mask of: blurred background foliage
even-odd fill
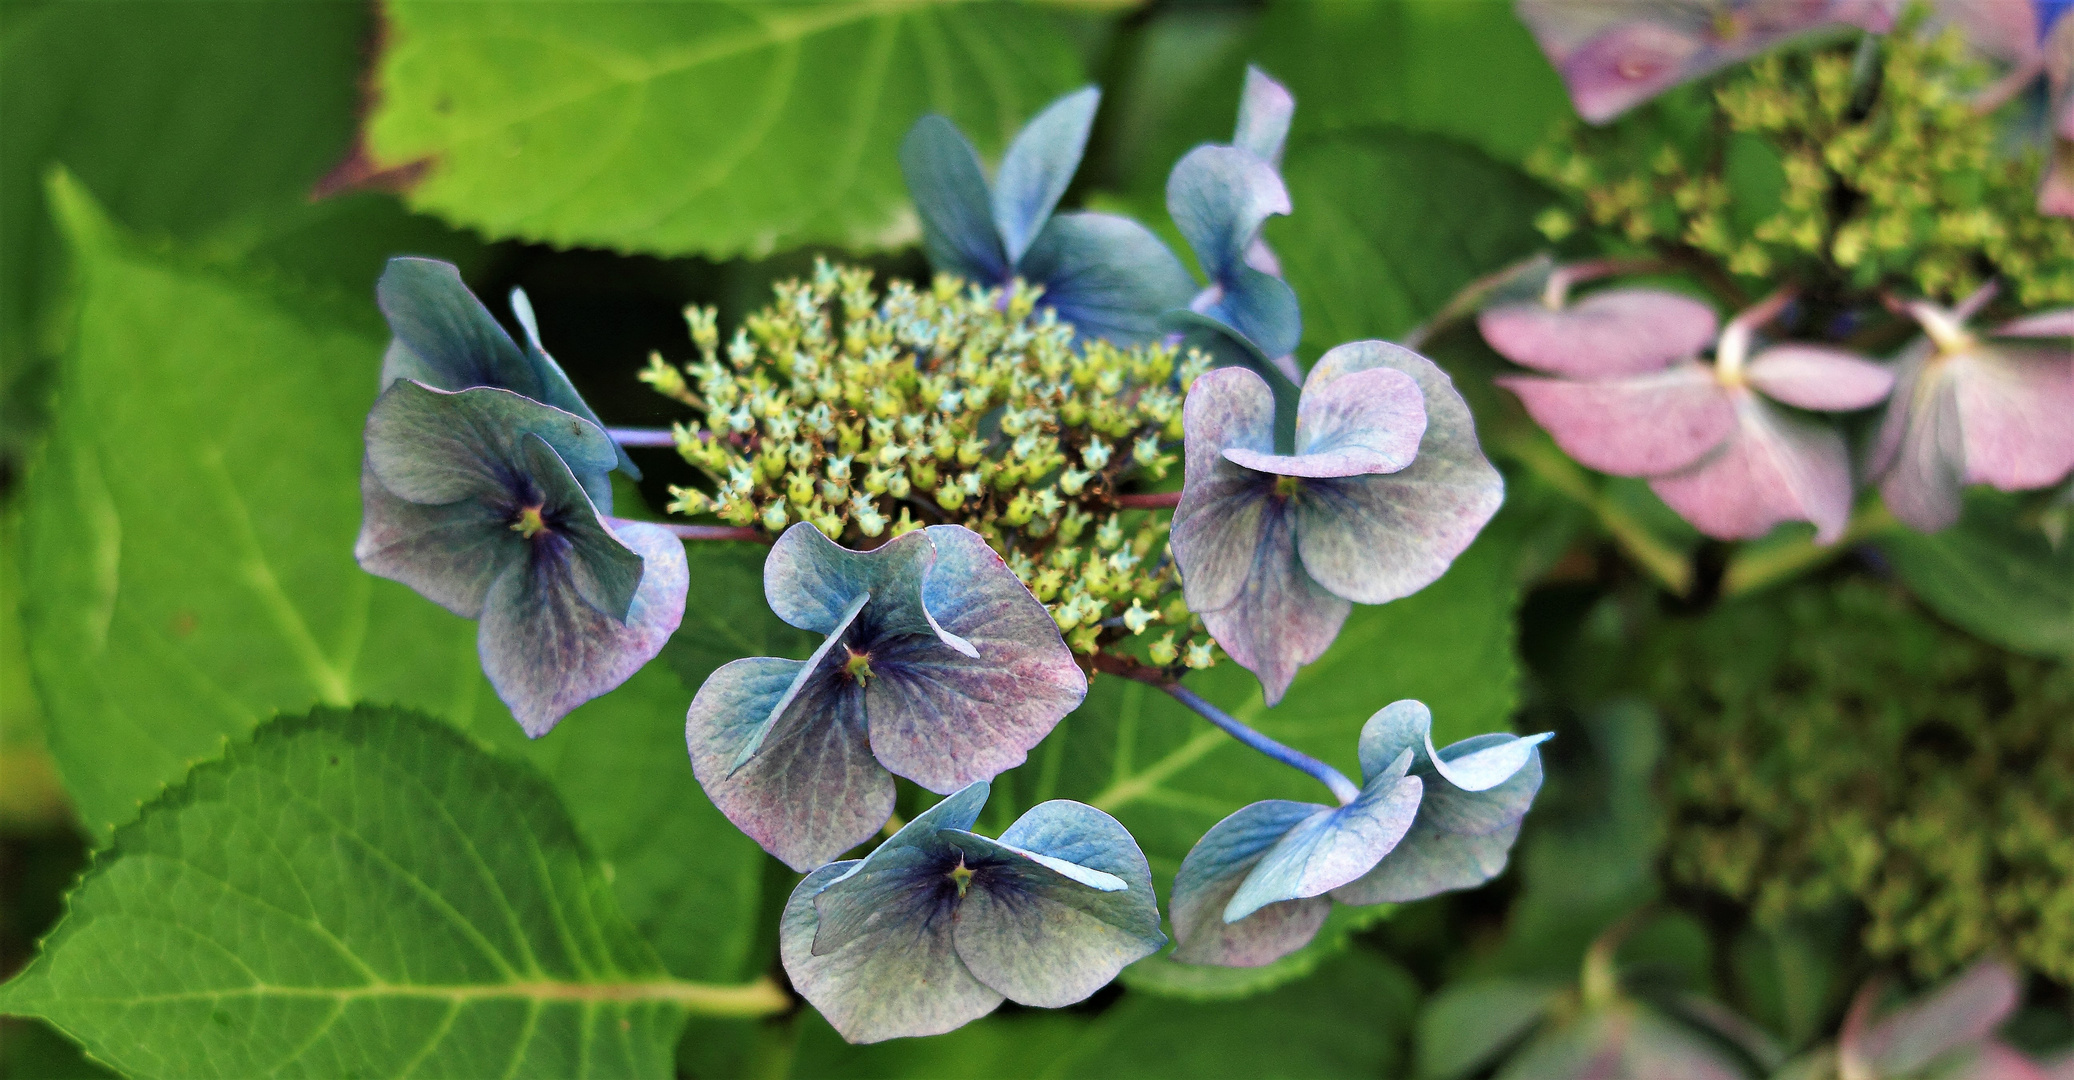
[[[1107,89],[1087,161],[1066,203],[1128,212],[1167,234],[1165,171],[1190,145],[1226,138],[1245,63],[1285,81],[1299,102],[1285,168],[1297,212],[1267,229],[1307,317],[1301,360],[1348,339],[1403,335],[1470,281],[1548,246],[1534,222],[1562,197],[1527,170],[1528,155],[1572,115],[1558,79],[1501,0],[808,4],[70,3],[12,0],[0,7],[0,976],[24,965],[95,846],[158,791],[272,714],[362,699],[410,703],[542,768],[610,872],[622,906],[679,976],[727,980],[774,969],[775,905],[795,879],[719,819],[684,768],[679,716],[707,671],[742,654],[800,655],[802,642],[757,603],[758,550],[727,544],[694,549],[695,602],[664,660],[539,744],[526,744],[475,671],[471,627],[352,567],[359,434],[384,336],[370,286],[390,253],[453,260],[484,298],[526,287],[552,349],[601,416],[628,425],[667,423],[672,407],[632,378],[651,350],[688,358],[681,307],[712,303],[727,329],[822,254],[925,277],[893,151],[915,115],[946,111],[991,155],[1046,100],[1091,80]],[[1804,573],[1740,576],[1639,484],[1571,468],[1486,377],[1498,362],[1471,333],[1429,343],[1469,397],[1509,487],[1501,516],[1444,579],[1415,598],[1359,611],[1274,711],[1233,664],[1200,676],[1203,691],[1271,735],[1346,767],[1367,712],[1398,696],[1429,701],[1443,742],[1480,730],[1552,730],[1546,787],[1508,873],[1488,888],[1381,913],[1343,909],[1314,945],[1264,970],[1230,971],[1146,960],[1087,1003],[1054,1013],[1009,1008],[946,1037],[851,1048],[810,1010],[759,1023],[693,1020],[678,1051],[682,1076],[1520,1076],[1606,1015],[1721,1044],[1725,1009],[1759,1033],[1723,1049],[1754,1071],[1832,1037],[1860,980],[1882,969],[1927,982],[1991,951],[2020,965],[2028,994],[2006,1035],[2040,1053],[2074,1042],[2074,549],[2047,536],[2045,500],[1983,497],[1945,534],[1878,534],[1815,566],[1791,529],[1742,553]],[[1195,837],[1241,801],[1306,793],[1139,685],[1106,678],[1029,764],[1001,780],[989,828],[1044,797],[1077,797],[1117,813],[1144,845],[1163,888]],[[0,1076],[104,1075],[49,1027],[0,1019]],[[647,479],[623,503],[659,506],[690,469],[665,451],[638,452]],[[1625,555],[1640,534],[1693,575],[1675,593]],[[298,622],[248,586],[261,567]]]

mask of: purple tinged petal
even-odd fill
[[[1602,124],[1703,70],[1705,46],[1692,35],[1652,23],[1642,22],[1622,26],[1584,45],[1560,63],[1560,72],[1580,115],[1590,123]]]
[[[1285,87],[1255,66],[1248,64],[1233,140],[1235,146],[1279,168],[1295,105],[1293,97]]]
[[[1888,367],[1849,351],[1790,343],[1766,349],[1748,362],[1744,376],[1749,384],[1767,396],[1782,403],[1809,410],[1839,412],[1868,408],[1886,399],[1894,388],[1894,372]]]
[[[1433,750],[1429,728],[1426,738],[1427,759],[1434,770],[1454,788],[1467,792],[1485,792],[1508,782],[1537,758],[1536,747],[1552,738],[1552,732],[1523,737],[1500,733],[1478,736],[1458,742],[1438,751]]]
[[[1601,378],[1658,371],[1676,361],[1697,356],[1716,336],[1719,320],[1710,306],[1683,294],[1647,288],[1621,288],[1597,292],[1560,310],[1535,301],[1494,306],[1479,314],[1479,327],[1487,343],[1507,359],[1538,371],[1577,378]]]
[[[1644,477],[1670,473],[1688,467],[1719,446],[1736,427],[1736,411],[1728,395],[1707,366],[1689,361],[1658,373],[1597,381],[1576,381],[1530,376],[1504,376],[1493,381],[1517,394],[1530,415],[1566,453],[1591,469],[1619,476]]]
[[[1330,813],[1324,806],[1283,800],[1252,803],[1213,825],[1186,855],[1175,879],[1168,909],[1176,942],[1174,959],[1186,963],[1241,967],[1264,966],[1310,942],[1329,913],[1331,901],[1322,897],[1271,903],[1236,923],[1227,923],[1222,916],[1229,902],[1254,867],[1286,833],[1314,815]]]
[[[814,633],[830,633],[858,592],[869,592],[876,598],[866,620],[875,636],[911,634],[936,635],[952,648],[972,656],[971,646],[954,635],[945,636],[922,602],[922,584],[936,558],[934,545],[924,532],[911,532],[869,551],[855,551],[842,547],[808,523],[799,522],[782,534],[765,560],[764,583],[767,602],[777,616],[789,624]]]
[[[716,807],[741,830],[788,865],[802,871],[821,865],[875,834],[893,812],[895,780],[870,753],[862,696],[824,666],[811,686],[803,688],[764,739],[763,750],[738,772],[729,772],[745,745],[759,733],[777,701],[790,690],[804,665],[797,661],[772,658],[748,658],[723,665],[702,684],[687,713],[686,740],[696,778]]]
[[[917,121],[902,142],[899,153],[901,169],[921,221],[925,248],[932,266],[940,272],[953,273],[986,285],[1004,284],[1012,273],[993,220],[989,190],[976,150],[960,130],[948,119],[931,113]]]
[[[2021,987],[2013,971],[2002,962],[1983,960],[1928,996],[1889,1014],[1855,1040],[1852,1056],[1876,1069],[1881,1076],[1911,1074],[1951,1051],[1988,1038],[2020,1003]]]
[[[2074,308],[2062,308],[2016,319],[1996,327],[1993,334],[2003,337],[2064,338],[2074,337]]]
[[[1017,265],[1047,221],[1080,164],[1102,92],[1092,85],[1054,100],[1017,134],[1004,156],[991,191],[992,216],[1011,265]]]
[[[1023,256],[1018,272],[1028,281],[1045,289],[1040,303],[1051,307],[1083,337],[1105,339],[1121,345],[1145,344],[1162,336],[1161,313],[1187,304],[1196,287],[1186,268],[1158,237],[1138,222],[1108,213],[1078,212],[1054,215]]]
[[[1657,495],[1702,533],[1720,539],[1756,539],[1786,521],[1809,521],[1817,526],[1817,543],[1830,544],[1842,538],[1850,516],[1853,492],[1848,452],[1839,433],[1829,424],[1787,412],[1743,389],[1734,393],[1739,427],[1714,454],[1683,471],[1650,479],[1650,486]]]
[[[1415,820],[1424,786],[1420,778],[1405,775],[1413,756],[1406,750],[1391,767],[1367,783],[1354,803],[1311,816],[1292,827],[1258,862],[1226,904],[1221,917],[1228,923],[1237,922],[1275,902],[1322,896],[1365,875],[1402,841]]]
[[[1330,646],[1351,610],[1351,603],[1315,581],[1299,561],[1296,548],[1297,516],[1283,499],[1261,499],[1257,504],[1262,526],[1242,586],[1230,605],[1214,610],[1198,610],[1209,632],[1235,662],[1253,672],[1260,680],[1266,705],[1278,704],[1299,668],[1317,659]]]
[[[824,675],[827,667],[826,661],[870,598],[870,592],[863,592],[854,597],[835,626],[805,662],[799,666],[789,686],[771,705],[764,718],[743,743],[732,762],[727,767],[726,776],[732,777],[759,752],[767,738],[812,679]]]
[[[581,599],[617,623],[626,621],[644,577],[643,559],[599,518],[566,465],[543,440],[529,434],[522,439],[520,448],[528,474],[541,496],[540,512],[548,527],[531,542],[536,570],[561,572]],[[683,561],[681,545],[673,542],[674,557],[680,565]],[[684,598],[680,595],[677,602],[680,617]]]
[[[816,956],[812,949],[819,920],[813,898],[860,864],[846,861],[815,869],[796,887],[787,902],[780,926],[781,958],[792,985],[851,1043],[869,1043],[897,1037],[933,1035],[951,1031],[996,1009],[1004,997],[975,979],[955,953],[952,920],[925,906],[890,908],[879,933]]]
[[[528,436],[536,436],[548,445],[575,476],[593,505],[610,488],[606,478],[615,460],[615,447],[602,429],[570,413],[505,390],[485,387],[450,393],[404,379],[385,390],[370,411],[365,430],[366,462],[387,492],[412,502],[437,505],[471,498],[494,501],[509,499],[528,468],[521,447]]]
[[[1233,603],[1243,588],[1261,540],[1268,482],[1258,474],[1230,463],[1221,456],[1229,449],[1273,452],[1273,395],[1260,376],[1245,368],[1217,368],[1197,378],[1184,403],[1185,476],[1183,493],[1173,517],[1172,549],[1181,573],[1186,601],[1194,611],[1218,610]]]
[[[1297,410],[1295,455],[1276,455],[1238,448],[1225,451],[1225,458],[1248,469],[1288,476],[1323,478],[1397,472],[1408,466],[1415,457],[1426,426],[1424,398],[1417,383],[1408,374],[1389,368],[1377,368],[1344,376],[1304,394]]]
[[[936,906],[949,922],[957,891],[948,874],[961,862],[958,853],[947,841],[945,833],[969,830],[986,802],[991,786],[979,781],[943,799],[914,818],[813,899],[820,921],[811,949],[817,955],[825,955],[875,931],[884,922],[901,914],[888,909],[897,906]]]
[[[1471,413],[1445,372],[1414,352],[1383,342],[1356,342],[1331,349],[1313,368],[1306,382],[1305,396],[1327,392],[1335,380],[1368,370],[1393,369],[1412,377],[1423,393],[1426,425],[1415,460],[1403,470],[1391,474],[1306,482],[1296,502],[1303,569],[1326,589],[1343,598],[1363,603],[1381,603],[1407,596],[1435,581],[1473,540],[1503,502],[1504,480],[1479,449]]]
[[[966,832],[939,832],[975,869],[970,890],[960,905],[955,936],[958,953],[979,980],[1020,1004],[1055,1008],[1080,1001],[1111,981],[1124,966],[1153,953],[1165,944],[1146,859],[1127,831],[1106,813],[1081,804],[1054,800],[1034,807],[996,841]]]
[[[1502,874],[1521,827],[1518,822],[1488,834],[1461,834],[1445,832],[1423,819],[1415,822],[1400,844],[1364,876],[1331,892],[1332,899],[1353,906],[1413,902],[1446,892],[1477,887]]]
[[[2006,347],[1979,347],[1944,360],[1954,387],[1965,453],[1963,478],[1966,483],[1989,483],[2006,492],[2052,485],[2074,468],[2074,350]]]
[[[1431,754],[1431,710],[1422,702],[1410,698],[1390,703],[1376,712],[1365,722],[1358,738],[1357,751],[1364,783],[1392,768],[1401,754],[1409,750],[1414,756],[1414,767],[1424,762]]]
[[[1897,519],[1921,531],[1934,532],[1957,522],[1960,512],[1964,455],[1956,390],[1945,367],[1929,358],[1927,345],[1898,364],[1897,388],[1883,421],[1871,467],[1879,482],[1883,502]]]
[[[872,650],[873,676],[865,691],[872,749],[884,766],[935,791],[948,792],[1014,767],[1085,697],[1087,681],[1045,609],[976,533],[961,526],[935,526],[925,531],[937,555],[923,587],[923,605],[942,628],[974,650],[972,656],[945,646],[937,637],[908,636]]]
[[[682,620],[689,574],[681,542],[665,529],[644,523],[614,522],[615,535],[583,542],[598,550],[622,544],[640,563],[639,584],[621,620],[600,611],[582,596],[569,562],[597,558],[597,552],[552,555],[536,540],[531,557],[508,567],[494,582],[486,598],[477,639],[484,672],[530,738],[544,735],[572,709],[617,687],[657,655]]]
[[[371,467],[362,467],[363,521],[354,550],[359,565],[370,573],[402,583],[465,619],[479,618],[492,583],[509,565],[527,556],[528,543],[508,527],[509,521],[501,510],[474,499],[429,506],[399,499],[382,487]]]
[[[1435,754],[1430,748],[1430,714],[1415,702],[1398,702],[1377,713],[1364,728],[1361,745],[1365,773],[1374,759],[1412,740],[1421,758],[1412,771],[1427,782],[1416,820],[1404,839],[1367,874],[1331,894],[1339,902],[1357,905],[1418,900],[1443,892],[1480,885],[1502,872],[1525,815],[1544,777],[1537,747],[1548,735],[1522,739],[1500,733],[1465,739]],[[1445,778],[1435,767],[1436,756],[1460,774],[1479,758],[1475,771],[1497,773],[1507,764],[1484,757],[1496,751],[1501,756],[1523,754],[1524,760],[1500,782],[1477,792],[1463,789]]]
[[[1196,254],[1203,269],[1213,283],[1231,288],[1246,268],[1245,255],[1267,217],[1291,213],[1289,194],[1273,164],[1236,147],[1208,145],[1191,150],[1171,171],[1167,187],[1167,203],[1171,217]]]

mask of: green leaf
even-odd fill
[[[1544,982],[1509,978],[1466,979],[1443,988],[1428,1001],[1419,1018],[1417,1046],[1418,1075],[1431,1080],[1447,1080],[1472,1073],[1518,1041],[1541,1020],[1555,1000],[1561,987]]]
[[[2074,543],[2061,543],[2056,551],[2042,531],[2019,521],[2016,499],[1981,489],[1969,494],[1960,523],[1931,535],[1899,527],[1881,537],[1879,544],[1909,588],[1932,610],[1972,634],[2012,650],[2049,658],[2074,657]]]
[[[1205,1004],[1168,1000],[1127,989],[1121,1000],[1091,1020],[1064,1013],[1024,1013],[989,1017],[945,1036],[923,1040],[899,1040],[863,1047],[847,1046],[817,1015],[805,1018],[792,1076],[944,1080],[966,1077],[1006,1080],[1068,1076],[1078,1080],[1245,1077],[1249,1080],[1312,1080],[1401,1075],[1400,1046],[1419,992],[1408,973],[1373,954],[1355,953],[1326,963],[1315,977],[1248,1001]]]
[[[1303,305],[1305,345],[1316,353],[1348,340],[1397,337],[1441,308],[1464,285],[1544,246],[1531,221],[1552,197],[1518,172],[1458,143],[1390,128],[1352,128],[1292,146],[1284,167],[1296,213],[1269,223],[1269,239]]]
[[[1357,605],[1331,650],[1299,674],[1281,705],[1267,709],[1254,676],[1228,661],[1188,679],[1191,688],[1270,736],[1358,776],[1356,744],[1360,728],[1377,709],[1399,698],[1419,698],[1433,708],[1437,742],[1508,729],[1516,695],[1517,667],[1514,649],[1520,539],[1510,516],[1502,514],[1437,583],[1404,600],[1374,607]],[[1311,778],[1249,750],[1164,694],[1116,676],[1097,676],[1086,703],[1032,753],[1031,761],[996,783],[989,815],[1009,815],[1052,797],[1084,801],[1116,815],[1140,841],[1163,897],[1183,857],[1211,825],[1250,802],[1273,797],[1330,803],[1330,794]],[[1230,997],[1258,992],[1312,971],[1321,958],[1343,948],[1349,934],[1378,913],[1343,914],[1306,950],[1272,966],[1243,972],[1195,969],[1156,957],[1124,972],[1134,988],[1198,998]]]
[[[881,248],[911,241],[918,231],[896,163],[897,144],[912,121],[931,110],[952,117],[986,150],[997,149],[1037,108],[1083,79],[1075,49],[1044,12],[1019,6],[913,3],[624,5],[546,4],[519,7],[393,1],[385,5],[387,39],[378,77],[380,106],[366,125],[368,144],[381,166],[428,163],[410,197],[411,205],[495,236],[665,254],[736,255],[814,242]]]
[[[473,624],[355,566],[361,425],[374,397],[383,339],[371,314],[347,318],[301,298],[140,252],[111,226],[75,182],[60,177],[51,187],[78,260],[78,336],[67,360],[51,446],[26,490],[24,615],[32,670],[47,711],[48,746],[89,830],[101,841],[165,787],[273,714],[370,700],[419,708],[533,760],[549,773],[591,845],[608,861],[624,907],[680,975],[733,979],[749,966],[763,855],[713,809],[691,780],[681,732],[691,691],[662,664],[577,711],[550,738],[528,743],[480,674]],[[695,561],[702,593],[760,592],[738,558]],[[738,634],[757,641],[774,620],[737,619]]]
[[[676,1035],[688,1010],[755,1015],[785,1008],[786,997],[768,984],[726,988],[673,980],[618,908],[602,868],[590,857],[552,787],[533,770],[496,759],[442,724],[398,710],[365,708],[273,722],[219,761],[202,766],[120,831],[72,896],[69,913],[28,969],[0,990],[0,1009],[47,1018],[81,1041],[94,1057],[136,1075],[671,1076]]]

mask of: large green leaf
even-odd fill
[[[2042,530],[2018,521],[2016,500],[1983,488],[1969,494],[1961,522],[1931,535],[1897,526],[1883,535],[1878,543],[1909,588],[1931,609],[1968,632],[2012,650],[2047,657],[2074,657],[2074,544],[2063,540],[2056,550]]]
[[[1520,537],[1503,514],[1439,581],[1411,597],[1378,607],[1357,606],[1331,650],[1300,673],[1281,705],[1267,708],[1253,675],[1229,661],[1189,679],[1190,687],[1272,737],[1358,776],[1357,733],[1373,711],[1407,696],[1428,702],[1435,715],[1435,738],[1444,742],[1482,732],[1508,730],[1515,701],[1514,619]],[[1098,676],[1084,705],[1032,754],[1032,760],[997,784],[988,813],[1005,820],[1045,798],[1072,798],[1116,814],[1145,849],[1162,896],[1188,850],[1214,822],[1256,799],[1287,798],[1330,803],[1330,793],[1304,775],[1251,751],[1157,690],[1116,677]],[[1155,956],[1125,971],[1131,986],[1155,992],[1210,999],[1254,993],[1313,970],[1320,957],[1343,947],[1351,931],[1383,910],[1343,911],[1307,952],[1261,970],[1183,965]]]
[[[674,980],[619,910],[603,868],[590,856],[552,787],[534,770],[496,759],[444,725],[395,709],[365,708],[273,722],[219,761],[201,766],[117,834],[70,899],[70,910],[31,966],[0,990],[0,1010],[45,1017],[82,1041],[93,1056],[138,1076],[671,1076],[675,1037],[689,1009],[754,1014],[782,1009],[786,999],[772,986],[720,987]]]
[[[77,336],[66,363],[58,417],[46,458],[28,483],[24,612],[31,664],[46,709],[49,747],[89,830],[102,841],[162,789],[273,714],[368,700],[419,708],[533,759],[549,773],[592,845],[609,861],[625,907],[681,975],[732,978],[747,962],[763,856],[712,808],[692,780],[681,737],[690,690],[662,664],[573,714],[549,737],[528,744],[479,672],[473,625],[354,565],[361,424],[374,396],[382,338],[372,315],[346,315],[140,251],[111,226],[74,182],[52,184],[78,262]],[[753,564],[722,551],[697,561],[701,594],[758,591]],[[774,619],[731,616],[735,636],[760,643]],[[697,600],[687,626],[709,625]]]
[[[496,236],[667,254],[735,255],[809,243],[889,246],[917,235],[896,161],[898,143],[913,120],[931,110],[954,118],[985,149],[996,149],[1035,109],[1083,78],[1076,53],[1045,12],[1019,6],[878,2],[480,5],[391,1],[378,80],[380,105],[366,127],[369,148],[383,167],[427,163],[409,198],[414,206]]]
[[[1402,1075],[1401,1046],[1418,997],[1418,986],[1404,970],[1371,954],[1355,954],[1328,962],[1314,978],[1249,1001],[1208,1004],[1169,1001],[1132,991],[1092,1020],[1067,1013],[1024,1013],[987,1018],[943,1037],[856,1047],[845,1045],[819,1016],[806,1018],[791,1076],[947,1080],[969,1077],[1002,1080],[1073,1077],[1077,1080],[1244,1077],[1250,1080],[1329,1080]]]
[[[1303,303],[1305,345],[1318,352],[1349,340],[1400,335],[1441,308],[1464,285],[1542,247],[1531,220],[1549,201],[1545,192],[1519,172],[1459,143],[1391,128],[1351,128],[1293,145],[1284,167],[1297,213],[1271,223],[1269,235],[1291,284]]]

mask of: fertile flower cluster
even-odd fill
[[[1673,128],[1698,124],[1662,105],[1601,131],[1570,124],[1528,158],[1529,169],[1567,195],[1568,206],[1544,215],[1543,230],[1560,240],[1586,222],[1623,246],[1639,246],[1676,262],[1717,261],[1736,276],[1832,281],[1839,292],[1861,293],[1886,287],[1955,301],[1995,275],[2010,283],[2019,301],[2031,306],[2074,301],[2074,222],[2035,211],[2033,155],[2010,156],[1996,124],[1984,123],[1973,100],[1991,77],[1955,29],[1934,35],[1898,31],[1879,40],[1876,67],[1845,45],[1803,54],[1766,56],[1724,80],[1708,96],[1704,138],[1673,138]]]
[[[959,523],[979,532],[1051,611],[1077,651],[1089,655],[1106,643],[1146,633],[1162,664],[1187,655],[1197,667],[1211,662],[1209,645],[1178,600],[1179,583],[1165,554],[1165,522],[1119,504],[1120,488],[1169,475],[1182,427],[1182,395],[1208,363],[1205,354],[1157,344],[1125,348],[1081,337],[1023,283],[986,291],[942,275],[927,292],[897,281],[878,294],[868,272],[820,264],[811,280],[781,284],[777,303],[750,317],[722,354],[711,311],[692,311],[690,322],[702,360],[683,372],[655,357],[643,377],[662,392],[705,410],[704,426],[675,429],[678,452],[714,478],[714,491],[674,488],[673,513],[716,513],[723,521],[776,534],[798,520],[834,539],[868,546],[933,523]]]

